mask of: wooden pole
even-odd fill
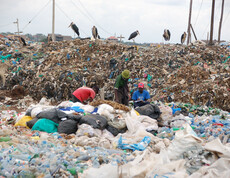
[[[210,38],[209,45],[213,45],[213,35],[214,21],[214,16],[215,4],[215,0],[212,0],[212,10],[211,19],[210,34]]]
[[[190,24],[193,34],[195,38],[196,41],[197,39],[197,38],[194,30],[192,24]]]
[[[12,22],[16,24],[17,24],[17,32],[14,32],[19,35],[20,34],[19,29],[19,20],[17,18],[16,22]]]
[[[224,0],[222,0],[222,6],[220,19],[219,26],[218,39],[219,44],[220,43],[221,33],[222,22],[223,18],[224,6]]]
[[[191,39],[189,38],[191,38],[190,29],[191,22],[192,8],[192,0],[190,0],[190,8],[189,13],[188,26],[187,33],[188,31],[187,41],[187,45],[188,45]]]
[[[55,27],[55,0],[53,0],[53,7],[52,20],[52,41],[55,41],[55,37],[54,33]]]
[[[124,37],[121,35],[119,35],[121,36],[116,38],[120,39],[120,43],[122,39],[122,38],[126,38]]]

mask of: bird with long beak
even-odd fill
[[[134,38],[138,35],[140,35],[139,31],[137,30],[131,34],[128,39],[129,40],[133,39],[134,44],[135,43]]]
[[[169,41],[171,36],[171,34],[169,30],[168,29],[164,29],[163,38],[164,36],[165,41]]]
[[[73,30],[78,36],[79,38],[80,35],[78,27],[72,22],[71,23],[68,27],[69,28],[70,26]]]
[[[185,33],[187,32],[184,32],[181,37],[181,44],[183,44],[185,42],[187,34]]]
[[[93,37],[96,41],[96,39],[100,39],[100,37],[99,37],[97,28],[94,26],[93,25],[92,32]]]

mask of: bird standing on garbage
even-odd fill
[[[164,36],[165,41],[169,41],[171,36],[171,34],[169,30],[168,29],[164,29],[163,38]]]
[[[181,37],[181,43],[182,45],[185,41],[187,35],[186,32],[184,32]]]
[[[22,46],[26,46],[26,43],[24,38],[20,37],[19,38],[20,42],[24,45]]]
[[[93,25],[92,32],[93,37],[96,41],[96,39],[100,39],[100,37],[99,37],[97,28],[94,26]]]
[[[80,36],[79,29],[76,25],[76,23],[75,25],[72,21],[71,24],[68,26],[72,28],[74,32],[78,35],[78,38]]]
[[[131,34],[128,39],[129,40],[133,39],[133,40],[135,44],[134,38],[138,35],[140,35],[139,31],[137,30]]]

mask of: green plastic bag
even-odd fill
[[[45,132],[49,133],[53,133],[58,131],[57,128],[59,124],[56,123],[50,120],[43,118],[41,119],[40,119],[36,122],[32,128],[32,130],[44,131]]]

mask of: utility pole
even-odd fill
[[[195,38],[196,41],[197,39],[197,38],[194,30],[192,24],[190,24],[190,26],[192,30],[193,34]]]
[[[211,19],[210,34],[210,38],[209,45],[213,45],[213,32],[214,20],[214,16],[215,4],[215,0],[212,0],[212,10]]]
[[[221,15],[219,25],[218,39],[219,44],[220,43],[221,33],[221,29],[223,17],[224,7],[224,0],[222,0],[222,4]]]
[[[55,27],[55,0],[53,0],[53,8],[52,21],[52,41],[55,41],[55,37],[54,33]]]
[[[120,39],[120,43],[121,41],[121,39],[126,37],[123,37],[121,34],[120,36],[116,38]]]
[[[14,22],[12,23],[17,24],[17,32],[14,33],[17,33],[19,36],[20,31],[19,33],[19,22],[17,18],[16,22]]]
[[[190,0],[190,6],[189,15],[188,26],[187,33],[188,31],[187,44],[188,45],[191,39],[190,27],[191,23],[192,7],[192,0]]]

